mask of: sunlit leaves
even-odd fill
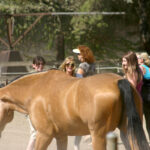
[[[43,3],[38,2],[40,3],[35,2],[37,3],[34,2],[26,1],[21,2],[20,0],[16,1],[11,1],[9,2],[8,0],[4,0],[6,1],[0,2],[0,10],[1,14],[11,14],[22,13],[37,12],[49,11],[53,8],[49,5],[47,5]]]

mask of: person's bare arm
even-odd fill
[[[145,72],[146,74],[146,69],[142,66],[140,66],[140,67],[144,76]]]
[[[80,68],[77,70],[76,77],[83,78],[84,71],[82,71],[84,70]]]
[[[83,69],[79,68],[77,71],[77,74],[79,74],[83,75],[84,73]]]
[[[137,84],[138,75],[136,74],[135,74],[131,76],[127,76],[129,77],[127,78],[130,83],[136,88]]]

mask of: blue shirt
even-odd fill
[[[150,68],[146,65],[140,65],[145,68],[146,71],[144,75],[144,79],[150,79]]]
[[[83,75],[81,74],[77,74],[76,72],[76,77],[81,78],[83,78]]]

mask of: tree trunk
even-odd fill
[[[11,49],[13,49],[12,43],[14,42],[12,41],[13,35],[13,22],[12,17],[8,17],[6,18],[7,22],[7,32],[9,45],[9,49],[13,50]]]
[[[148,22],[146,7],[146,0],[138,0],[139,10],[138,9],[139,19],[139,27],[142,44],[141,46],[142,48],[142,50],[147,51],[147,52],[150,56],[150,28]]]
[[[64,34],[61,32],[59,32],[56,37],[56,47],[57,53],[56,57],[57,61],[65,60],[64,59],[65,54],[64,43]]]

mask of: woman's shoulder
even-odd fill
[[[83,62],[79,64],[79,68],[89,68],[90,65],[86,62]]]
[[[147,65],[143,64],[142,63],[141,67],[148,68],[149,68]]]
[[[82,63],[79,64],[81,65],[90,65],[86,62],[82,62]]]

